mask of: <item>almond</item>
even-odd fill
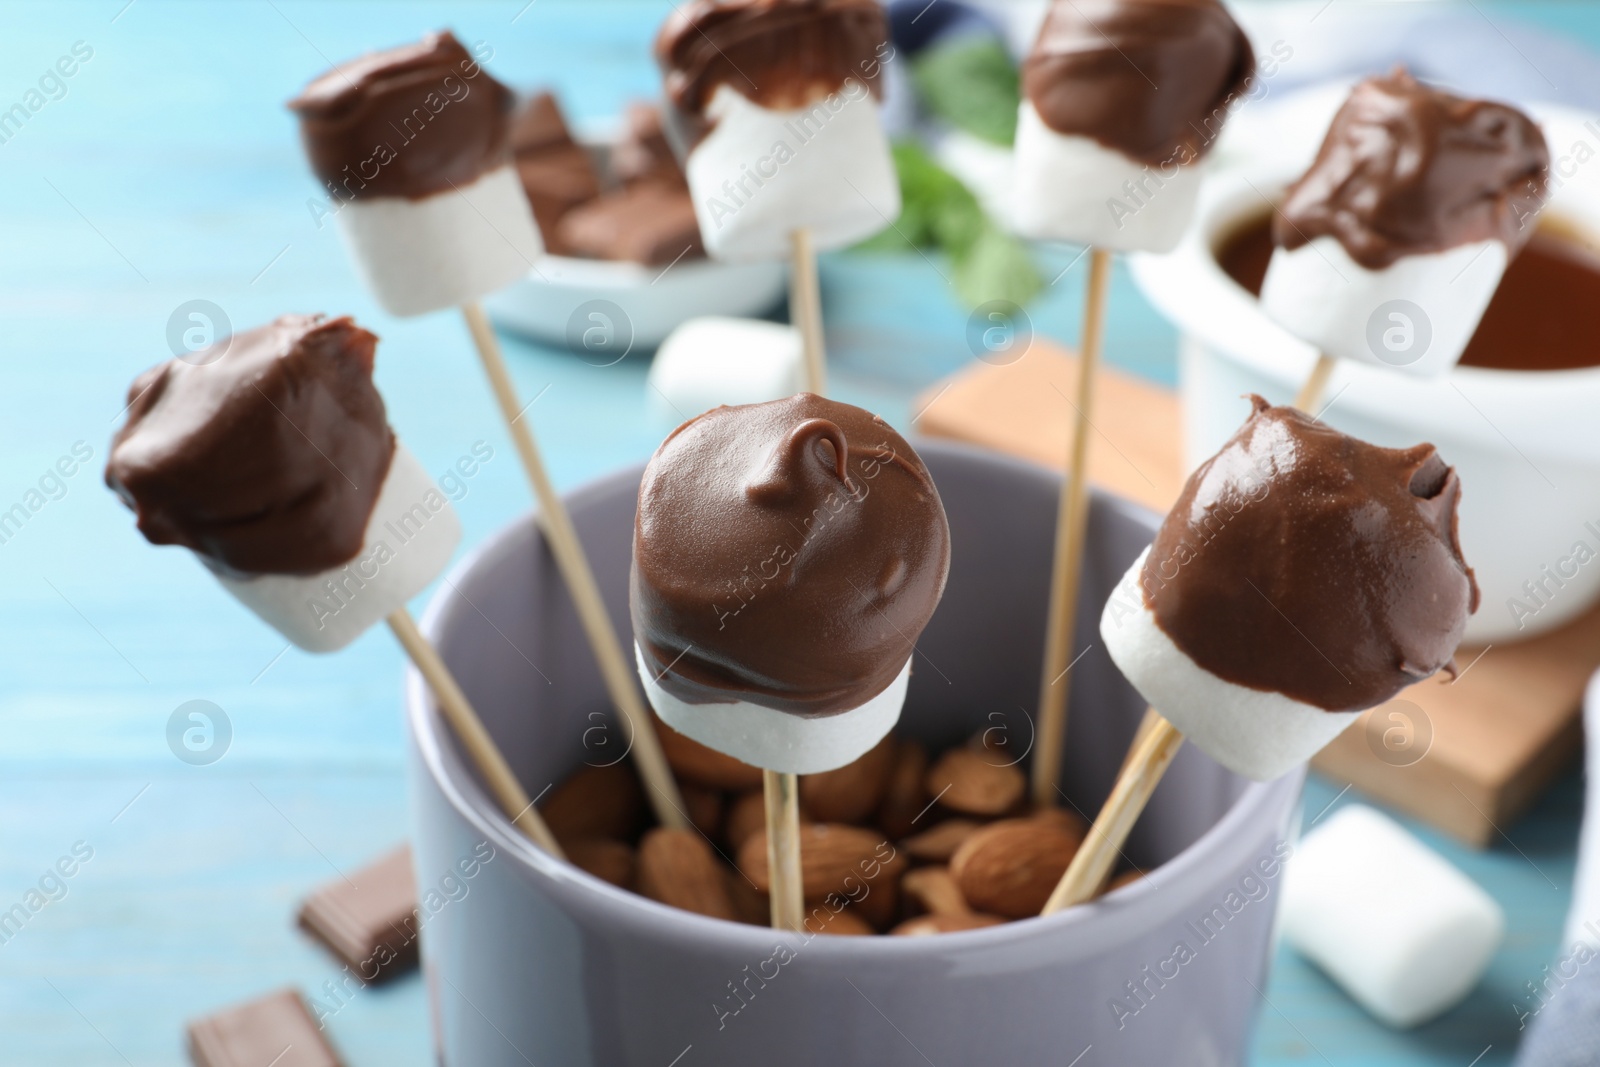
[[[643,895],[666,904],[699,914],[731,920],[735,915],[728,891],[724,869],[704,839],[694,830],[658,828],[647,833],[641,842],[638,855],[638,889]]]
[[[1102,893],[1109,893],[1138,881],[1144,877],[1146,872],[1134,869],[1130,869],[1120,872],[1111,879]]]
[[[760,790],[737,796],[730,805],[726,820],[723,839],[735,854],[751,835],[763,829],[766,824],[764,793]],[[803,825],[814,821],[803,802],[800,806],[800,820]]]
[[[836,912],[831,910],[828,906],[820,904],[810,908],[804,922],[805,929],[813,934],[846,935],[854,936],[871,935],[876,932],[873,926],[858,913],[854,905],[844,907]]]
[[[987,825],[970,836],[951,858],[950,871],[968,904],[975,910],[1014,919],[1038,914],[1084,838],[1058,820],[1032,818],[1005,820]]]
[[[666,758],[675,775],[681,780],[715,788],[741,792],[762,787],[762,771],[684,736],[657,720],[656,726]]]
[[[1044,807],[1038,809],[1027,817],[1035,820],[1047,822],[1081,838],[1087,835],[1089,827],[1085,819],[1077,813],[1068,809],[1052,807]]]
[[[888,932],[894,936],[922,936],[983,928],[1003,924],[1005,920],[995,916],[970,913],[963,915],[945,915],[933,914],[916,917],[901,923]]]
[[[963,819],[948,819],[900,842],[900,848],[910,860],[920,862],[947,863],[962,843],[983,825],[975,821]]]
[[[691,783],[680,783],[680,790],[690,822],[706,836],[715,839],[720,829],[724,806],[724,797],[721,791]]]
[[[960,748],[945,752],[926,775],[926,789],[946,809],[966,814],[994,817],[1009,812],[1022,797],[1026,786],[1025,777],[1017,767],[998,762],[998,757],[983,750]]]
[[[735,920],[742,923],[765,927],[769,927],[771,923],[771,908],[769,895],[755,888],[743,874],[731,867],[724,867],[729,896],[733,908]]]
[[[583,766],[551,791],[549,798],[540,806],[540,812],[564,848],[583,838],[604,838],[620,841],[632,841],[640,831],[645,813],[645,798],[637,776],[628,762],[606,766]]]
[[[582,838],[564,845],[568,860],[574,865],[596,877],[625,889],[633,889],[636,875],[636,862],[634,850],[624,842],[597,838]]]
[[[803,897],[809,901],[821,900],[834,892],[848,898],[861,896],[861,887],[895,882],[906,865],[905,858],[879,834],[867,829],[834,824],[802,825],[800,842]],[[738,851],[738,866],[762,892],[770,891],[770,874],[767,852],[767,834],[764,827],[747,839]]]
[[[886,931],[901,919],[901,899],[899,871],[905,870],[905,861],[901,859],[894,877],[878,879],[857,890],[857,898],[848,906],[865,921],[878,930]]]
[[[937,915],[968,915],[972,913],[959,887],[946,866],[917,868],[909,871],[902,877],[900,887],[905,896],[916,902],[924,911]]]
[[[895,765],[896,743],[892,735],[887,735],[866,753],[851,763],[831,771],[803,776],[800,780],[800,799],[816,819],[822,822],[859,824],[867,819],[880,804],[890,783],[890,775]]]
[[[893,840],[901,839],[911,834],[916,828],[915,824],[928,806],[929,798],[924,783],[928,762],[926,750],[915,742],[906,741],[899,745],[894,766],[890,771],[887,788],[876,817],[877,825]]]

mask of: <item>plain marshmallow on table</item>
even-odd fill
[[[1187,738],[1217,762],[1240,775],[1259,781],[1271,781],[1303,763],[1357,720],[1362,711],[1332,712],[1277,694],[1230,683],[1198,665],[1162,630],[1144,599],[1138,579],[1150,550],[1146,548],[1121,580],[1104,607],[1099,629],[1110,657],[1141,696]]]
[[[397,439],[390,467],[367,524],[363,546],[351,562],[312,576],[263,574],[241,579],[217,573],[218,580],[228,591],[295,645],[310,652],[332,652],[345,646],[378,621],[401,608],[444,570],[463,534],[458,517],[430,475]]]
[[[787,257],[794,229],[808,227],[817,251],[844,247],[886,228],[901,212],[899,184],[877,102],[863,83],[852,79],[844,88],[800,109],[777,111],[760,106],[726,84],[718,86],[705,110],[712,129],[689,152],[684,167],[707,255],[720,260],[744,262]]]
[[[1505,921],[1501,908],[1486,892],[1389,817],[1367,806],[1351,805],[1338,810],[1303,839],[1286,867],[1280,911],[1281,931],[1291,945],[1317,965],[1377,1019],[1394,1028],[1406,1029],[1434,1018],[1462,1000],[1480,980],[1503,937]]]
[[[1015,187],[1010,216],[1017,231],[1028,238],[1074,242],[1118,252],[1168,253],[1178,245],[1193,215],[1200,185],[1199,164],[1155,166],[1136,161],[1085,136],[1060,134],[1047,126],[1031,102],[1025,99],[1020,108],[1015,143]]]
[[[647,377],[653,392],[680,423],[718,406],[760,403],[793,395],[805,387],[805,368],[800,334],[794,327],[760,320],[713,316],[691,319],[678,326],[659,346]]]
[[[488,171],[470,184],[415,200],[392,196],[360,198],[342,203],[334,217],[363,280],[385,310],[398,316],[413,316],[468,303],[515,282],[533,270],[545,247],[515,169],[509,163]]]
[[[1369,270],[1352,259],[1336,237],[1320,236],[1293,250],[1275,248],[1261,288],[1260,305],[1266,316],[1326,355],[1395,369],[1419,376],[1443,375],[1457,364],[1498,286],[1509,258],[1505,245],[1497,240],[1475,242],[1441,252],[1406,256],[1380,271]]]
[[[660,686],[636,644],[636,664],[650,703],[664,724],[691,739],[752,766],[789,774],[814,774],[836,769],[855,761],[881,741],[898,722],[908,688],[911,665],[910,659],[886,689],[856,708],[834,714],[809,716],[779,711],[746,701],[692,704],[675,697]]]

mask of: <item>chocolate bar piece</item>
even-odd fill
[[[285,989],[189,1023],[187,1034],[190,1058],[197,1067],[305,1067],[343,1067],[343,1062],[327,1041],[296,990]]]
[[[370,982],[387,980],[416,966],[418,958],[416,919],[418,896],[409,846],[400,846],[366,867],[330,882],[313,892],[302,904],[298,917],[299,925],[328,946],[361,981]]]
[[[551,148],[536,155],[519,157],[516,162],[518,174],[546,244],[555,254],[566,254],[557,237],[560,220],[571,210],[600,195],[599,178],[592,161],[586,150],[576,144],[563,148]]]
[[[621,184],[628,185],[644,182],[656,182],[686,188],[686,179],[665,135],[660,107],[646,103],[633,103],[627,107],[625,131],[611,153],[611,169]]]
[[[654,183],[633,186],[607,195],[567,212],[556,231],[559,242],[577,256],[599,259],[629,261],[649,266],[669,264],[683,257],[704,255],[693,204],[685,190]]]
[[[600,192],[599,175],[588,152],[573,139],[555,98],[550,92],[542,92],[529,99],[518,111],[512,122],[511,142],[520,179],[547,248],[554,254],[565,254],[557,236],[558,221],[571,209],[598,196]]]
[[[537,154],[549,149],[571,146],[574,142],[555,98],[551,92],[541,92],[532,97],[518,109],[512,120],[510,139],[513,152],[518,156]]]

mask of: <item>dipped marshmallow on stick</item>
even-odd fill
[[[1234,772],[1256,780],[1274,779],[1313,755],[1367,710],[1442,669],[1453,670],[1453,655],[1479,597],[1471,569],[1463,560],[1456,531],[1461,482],[1430,444],[1394,450],[1366,444],[1289,407],[1272,407],[1256,396],[1251,416],[1232,439],[1193,474],[1151,545],[1124,577],[1102,612],[1101,635],[1113,660],[1146,700],[1204,751]]]
[[[1046,912],[1091,898],[1184,736],[1225,767],[1254,780],[1273,780],[1308,759],[1368,710],[1440,670],[1454,671],[1454,653],[1479,597],[1472,570],[1463,559],[1456,530],[1461,483],[1431,445],[1385,449],[1339,433],[1302,412],[1253,397],[1254,411],[1232,439],[1193,474],[1151,545],[1130,568],[1106,604],[1099,629],[1111,658],[1156,712],[1096,821],[1081,861],[1075,856]]]
[[[1457,364],[1511,259],[1531,235],[1545,196],[1550,153],[1538,126],[1522,112],[1502,104],[1462,98],[1425,86],[1401,69],[1359,83],[1335,116],[1312,167],[1291,186],[1273,224],[1274,251],[1262,286],[1261,307],[1268,316],[1328,357],[1391,367],[1420,376],[1442,375]]]
[[[387,620],[414,659],[506,814],[533,839],[558,856],[561,852],[445,667],[410,619],[405,603],[441,573],[461,537],[460,522],[434,481],[392,433],[372,377],[377,338],[347,318],[286,315],[265,326],[220,341],[206,350],[150,368],[130,386],[126,422],[114,435],[105,481],[136,514],[139,529],[152,544],[180,544],[192,550],[228,591],[296,646],[316,653],[341,649],[379,620]]]
[[[633,740],[631,751],[662,826],[687,828],[685,805],[660,750],[624,652],[566,508],[544,466],[530,422],[479,299],[523,276],[543,252],[540,235],[511,157],[513,94],[489,75],[449,32],[429,34],[422,42],[364,56],[321,75],[290,105],[300,116],[303,139],[312,167],[341,203],[336,218],[362,276],[386,310],[403,317],[459,305],[537,502],[543,533],[561,571],[612,702],[628,721]]]
[[[431,33],[419,43],[374,53],[336,67],[314,80],[289,106],[298,114],[308,161],[336,204],[334,219],[366,284],[387,311],[404,317],[469,303],[522,277],[544,252],[540,235],[511,159],[509,131],[515,98],[508,88],[491,77],[451,33]]]
[[[1254,55],[1247,37],[1218,0],[1058,0],[1051,7],[1022,69],[1023,94],[1015,142],[1015,222],[1021,233],[1032,238],[1077,242],[1112,251],[1169,252],[1176,246],[1192,215],[1199,184],[1199,165],[1255,73]]]
[[[1051,6],[1023,69],[1023,89],[1015,145],[1014,225],[1028,238],[1079,242],[1092,246],[1067,476],[1059,501],[1038,705],[1038,744],[1031,774],[1032,797],[1038,806],[1055,805],[1068,712],[1070,663],[1074,659],[1076,614],[1088,512],[1087,471],[1097,369],[1100,362],[1113,252],[1172,250],[1191,221],[1199,180],[1199,164],[1254,73],[1254,55],[1246,37],[1218,0],[1061,0]]]
[[[789,252],[793,230],[807,229],[819,250],[846,246],[885,228],[900,212],[899,188],[880,114],[881,66],[891,54],[886,13],[877,0],[690,0],[665,21],[655,42],[655,54],[663,72],[669,131],[684,155],[684,167],[708,255],[733,262],[780,258]]]
[[[704,247],[711,258],[742,262],[791,257],[790,319],[800,330],[808,390],[821,395],[825,388],[825,347],[815,253],[851,244],[889,226],[901,210],[899,186],[879,108],[881,66],[892,54],[886,13],[877,0],[690,0],[669,17],[658,34],[654,51],[663,73],[668,130],[680,152]]]
[[[144,372],[130,387],[127,420],[113,440],[106,481],[137,514],[140,531],[154,544],[180,544],[193,550],[224,587],[297,646],[316,653],[339,650],[418,593],[442,571],[461,538],[459,521],[431,478],[392,433],[372,377],[377,338],[349,318],[286,315],[265,326],[225,339],[187,359],[173,359]]]
[[[927,469],[908,443],[883,421],[861,409],[806,393],[769,403],[715,409],[680,426],[659,448],[644,473],[635,529],[631,597],[639,671],[656,712],[672,729],[767,772],[774,924],[798,930],[800,914],[795,776],[839,768],[865,754],[893,728],[905,699],[914,644],[941,598],[949,566],[949,530],[940,498]]]

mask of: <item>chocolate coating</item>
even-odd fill
[[[1219,132],[1233,98],[1243,93],[1255,71],[1254,53],[1244,33],[1218,0],[1058,0],[1050,9],[1022,69],[1023,91],[1045,124],[1059,134],[1085,136],[1132,159],[1153,165],[1193,163],[1204,155]]]
[[[853,710],[885,689],[902,670],[942,594],[949,566],[949,531],[939,494],[921,460],[899,433],[866,411],[807,393],[767,403],[714,409],[680,426],[658,449],[643,476],[634,540],[631,604],[636,640],[664,689],[690,704],[744,701],[808,717]]]
[[[221,573],[311,575],[343,564],[356,557],[395,448],[383,402],[371,379],[377,338],[347,318],[288,315],[196,354],[195,362],[175,359],[146,370],[131,385],[126,423],[114,435],[105,481],[136,513],[139,529],[151,543],[186,545]]]
[[[1197,665],[1230,683],[1283,695],[1331,711],[1360,710],[1382,703],[1410,684],[1453,666],[1453,655],[1479,596],[1472,570],[1462,558],[1457,533],[1458,477],[1429,444],[1399,450],[1377,447],[1340,433],[1292,408],[1270,406],[1257,395],[1251,416],[1219,453],[1196,470],[1160,529],[1141,574],[1144,599],[1160,627]]]
[[[430,33],[419,43],[372,53],[336,67],[316,79],[288,106],[300,116],[302,137],[313,172],[342,199],[386,196],[419,199],[467,184],[509,159],[510,120],[516,102],[511,91],[488,75],[451,33]]]
[[[1533,232],[1532,222],[1544,200],[1550,154],[1540,128],[1522,112],[1503,104],[1461,98],[1423,85],[1401,68],[1392,74],[1360,82],[1335,116],[1312,167],[1291,187],[1273,227],[1274,242],[1291,250],[1325,234],[1335,237],[1354,261],[1371,271],[1386,268],[1404,256],[1437,252],[1496,238],[1514,253]]]
[[[717,88],[725,83],[757,104],[773,110],[797,109],[840,89],[847,79],[856,78],[878,96],[881,55],[890,36],[886,12],[876,0],[691,0],[678,6],[662,25],[653,48],[664,77],[669,122],[684,145],[693,146],[708,130],[705,110]]]

